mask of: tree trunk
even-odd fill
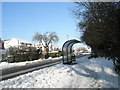
[[[46,55],[45,53],[45,58],[46,60],[49,56],[49,47],[47,45],[45,48]]]

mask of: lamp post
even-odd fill
[[[19,48],[19,39],[18,41],[18,50]]]

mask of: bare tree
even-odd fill
[[[56,33],[54,32],[47,32],[43,34],[36,32],[38,33],[35,33],[34,37],[33,35],[33,41],[36,41],[42,44],[44,47],[46,51],[47,54],[49,50],[49,44],[52,44],[52,42],[57,42],[59,39]]]

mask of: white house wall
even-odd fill
[[[14,47],[12,46],[18,46],[18,40],[14,39],[12,39],[8,41],[5,41],[5,47],[6,49],[10,47],[10,46]]]
[[[7,41],[5,41],[5,46],[4,44],[5,49],[9,48],[11,45],[12,47],[21,45],[21,43],[27,43],[31,44],[25,40],[21,40],[20,38],[20,40],[15,38],[13,38]]]

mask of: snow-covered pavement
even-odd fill
[[[66,65],[60,64],[50,67],[34,71],[33,72],[18,76],[14,78],[6,80],[0,82],[0,89],[3,88],[118,88],[118,75],[114,72],[113,67],[112,61],[105,60],[104,58],[99,58],[93,59],[95,58],[89,59],[87,59],[88,55],[77,59],[77,64],[71,65]]]

